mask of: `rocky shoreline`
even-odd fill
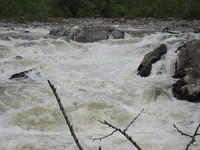
[[[38,20],[22,18],[17,19],[13,18],[9,18],[11,19],[0,19],[0,26],[30,26],[43,26],[47,25],[52,26],[62,26],[63,24],[68,25],[74,25],[89,24],[93,24],[116,25],[129,25],[138,26],[143,27],[141,26],[151,25],[152,28],[156,28],[158,24],[162,26],[162,24],[164,28],[160,29],[160,31],[165,30],[173,30],[185,32],[199,32],[200,26],[200,20],[184,20],[176,18],[159,19],[155,18],[51,18],[42,20]]]

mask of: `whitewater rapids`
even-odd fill
[[[176,56],[176,50],[184,41],[197,38],[200,39],[200,34],[188,33],[184,33],[176,35],[158,32],[144,33],[136,36],[127,34],[125,39],[115,40],[111,39],[103,41],[91,43],[79,43],[72,41],[68,42],[61,38],[56,38],[45,37],[49,32],[50,27],[38,26],[40,27],[16,27],[12,30],[8,27],[0,27],[0,34],[7,34],[11,32],[19,33],[29,35],[33,39],[25,38],[16,38],[10,37],[0,40],[0,150],[78,150],[75,145],[47,81],[49,78],[56,87],[66,111],[70,117],[80,141],[85,150],[96,150],[100,144],[103,150],[126,150],[135,149],[123,136],[117,134],[100,142],[99,141],[93,142],[90,138],[100,137],[109,134],[113,130],[101,124],[96,120],[106,120],[121,128],[125,128],[134,117],[144,108],[144,112],[133,125],[129,128],[128,133],[144,150],[183,150],[190,139],[179,134],[173,127],[174,122],[181,129],[188,133],[193,133],[197,125],[200,121],[200,104],[180,101],[173,97],[171,90],[172,85],[176,80],[172,78]],[[152,73],[148,78],[143,78],[137,75],[137,68],[145,54],[156,48],[163,43],[167,44],[168,52],[160,61],[153,65]],[[14,81],[8,79],[12,74],[30,69],[34,69],[29,74],[28,79]],[[196,143],[192,146],[192,150],[200,150],[200,138],[198,137]],[[130,27],[130,31],[135,29]]]

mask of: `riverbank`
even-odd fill
[[[184,32],[200,32],[200,20],[184,20],[176,18],[156,19],[158,18],[134,18],[130,19],[126,18],[58,18],[38,19],[29,19],[23,18],[15,19],[11,18],[9,19],[0,19],[0,26],[8,27],[11,26],[20,26],[24,27],[29,26],[36,26],[34,27],[41,26],[52,26],[67,25],[94,24],[115,25],[130,25],[140,27],[140,28],[149,27],[156,29],[158,31],[165,31],[165,32],[170,30]],[[162,28],[159,27],[162,26]]]

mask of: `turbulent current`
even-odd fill
[[[120,128],[125,128],[144,107],[144,112],[129,129],[127,132],[144,150],[184,150],[190,138],[182,136],[172,127],[175,123],[179,128],[187,133],[193,134],[196,127],[200,120],[200,104],[177,100],[173,95],[171,91],[172,85],[176,80],[172,78],[176,56],[176,50],[183,42],[191,39],[200,38],[200,34],[188,33],[172,34],[157,32],[142,32],[142,34],[126,34],[125,39],[112,39],[89,43],[80,43],[72,41],[67,41],[61,38],[52,38],[47,36],[49,32],[50,26],[26,27],[2,27],[0,29],[1,38],[0,43],[0,150],[78,150],[66,125],[57,103],[47,82],[48,78],[56,87],[65,109],[68,114],[80,141],[85,150],[97,150],[100,144],[103,150],[126,150],[135,149],[123,136],[117,133],[107,139],[100,141],[94,141],[90,139],[93,138],[104,136],[112,132],[113,130],[98,122],[98,120],[105,120],[115,125]],[[137,75],[137,68],[145,54],[156,48],[163,43],[167,44],[168,52],[160,61],[153,65],[151,76],[144,78]],[[30,69],[33,70],[28,74],[29,78],[17,80],[9,80],[10,75]],[[200,150],[200,138],[198,137],[191,150]],[[136,31],[140,30],[132,27],[128,30]],[[19,36],[9,36],[15,34]]]

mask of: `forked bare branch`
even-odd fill
[[[182,135],[192,138],[192,136],[186,133],[185,133],[178,128],[174,123],[173,126],[181,135]]]
[[[194,135],[190,135],[185,133],[178,128],[175,124],[173,125],[174,127],[180,134],[191,138],[191,139],[187,145],[185,149],[185,150],[189,150],[190,146],[196,141],[196,136],[199,136],[200,134],[198,132],[200,127],[200,123],[199,123],[195,130],[196,131],[192,134]]]
[[[109,127],[113,129],[114,129],[111,133],[105,136],[97,138],[93,138],[92,140],[100,140],[100,141],[111,136],[115,133],[118,132],[122,134],[128,141],[132,143],[132,146],[133,144],[136,149],[137,147],[137,150],[142,150],[142,148],[133,140],[131,136],[126,133],[126,132],[131,125],[137,120],[139,116],[143,113],[144,109],[142,109],[138,115],[129,123],[125,129],[123,129],[123,130],[111,124],[104,120],[105,121],[98,121],[101,123],[108,126]]]

